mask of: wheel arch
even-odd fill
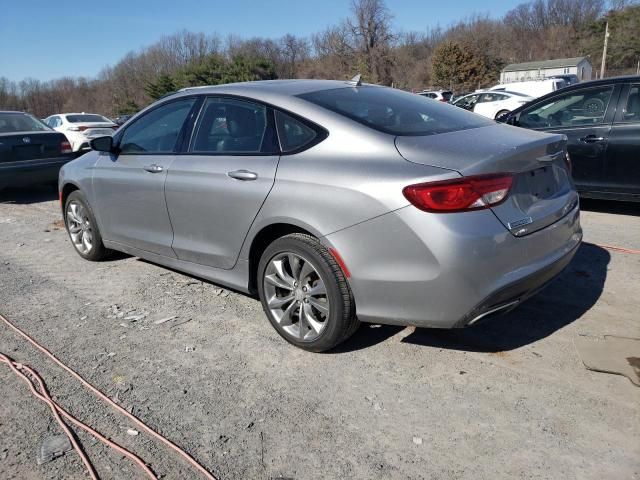
[[[63,186],[60,192],[60,206],[62,210],[64,216],[64,208],[66,201],[68,197],[73,191],[80,190],[79,186],[72,182],[66,182]]]
[[[248,253],[249,265],[249,270],[248,289],[253,294],[257,294],[257,276],[260,259],[265,249],[274,241],[286,235],[294,233],[300,233],[309,235],[315,238],[320,237],[309,229],[293,223],[280,222],[267,225],[260,229],[253,237],[251,241]]]

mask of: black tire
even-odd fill
[[[108,257],[111,252],[105,248],[94,214],[85,196],[79,189],[69,194],[65,202],[64,215],[65,226],[71,242],[76,252],[83,258],[90,261],[101,261]],[[84,208],[85,216],[90,224],[90,228],[93,239],[92,246],[87,252],[81,252],[74,242],[70,229],[70,219],[68,216],[69,205],[73,202],[80,203]]]
[[[502,110],[498,112],[495,117],[496,120],[502,116],[503,115],[510,113],[510,111],[508,110]]]
[[[310,235],[295,233],[277,239],[266,248],[261,257],[258,268],[258,276],[257,281],[260,299],[266,315],[277,332],[290,343],[307,351],[320,352],[330,350],[351,336],[360,325],[355,314],[355,304],[351,290],[345,277],[344,273],[330,252],[316,239]],[[325,320],[326,324],[317,338],[309,341],[295,338],[281,327],[268,306],[265,293],[264,281],[265,273],[270,262],[273,258],[284,253],[291,253],[304,257],[313,265],[326,287],[326,295],[331,307]]]

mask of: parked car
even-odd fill
[[[556,78],[551,79],[516,82],[495,85],[488,90],[494,91],[506,91],[520,93],[532,97],[537,98],[566,87],[567,83],[562,79]]]
[[[498,92],[494,91],[481,91],[458,98],[451,103],[454,105],[469,110],[489,118],[496,119],[525,104],[534,99],[533,98],[519,93],[503,91]]]
[[[567,171],[565,137],[528,131],[494,122],[459,108],[386,87],[349,82],[313,80],[285,80],[187,89],[162,99],[140,113],[113,136],[93,139],[92,151],[62,168],[59,183],[64,218],[73,247],[86,260],[102,260],[111,248],[259,296],[266,315],[279,334],[294,345],[316,352],[330,349],[351,335],[360,321],[447,328],[468,326],[492,314],[514,308],[553,278],[569,263],[581,241],[578,198]]]
[[[23,112],[11,111],[0,111],[0,190],[10,186],[22,186],[41,183],[52,183],[57,180],[60,167],[72,159],[71,147],[66,137],[62,134],[54,131],[32,115]]]
[[[418,93],[419,95],[434,99],[443,102],[449,102],[452,96],[453,96],[453,92],[446,90],[425,90]]]
[[[573,85],[581,82],[580,81],[580,80],[576,74],[561,74],[557,75],[554,75],[548,78],[555,79],[561,79],[565,81],[566,82],[566,86]]]
[[[580,194],[585,197],[632,201],[640,201],[640,75],[605,79],[580,83],[538,99],[514,111],[503,120],[512,125],[535,130],[566,135],[568,139],[568,149],[573,167],[573,179]]]
[[[69,140],[72,146],[73,152],[77,152],[85,150],[89,150],[89,141],[94,138],[107,135],[111,135],[119,126],[104,116],[96,114],[78,113],[67,113],[49,116],[45,121],[46,124],[55,130],[65,134]]]

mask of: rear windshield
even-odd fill
[[[402,136],[414,136],[429,135],[480,127],[492,124],[492,121],[445,103],[433,101],[422,96],[390,88],[370,86],[351,87],[317,91],[300,95],[301,98],[382,132]]]
[[[41,131],[48,131],[52,130],[42,122],[34,117],[30,115],[22,113],[0,113],[0,133],[22,132]]]
[[[76,115],[66,115],[66,119],[71,123],[99,122],[106,122],[111,123],[111,121],[104,117],[100,115],[92,114],[78,114]]]

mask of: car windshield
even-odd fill
[[[494,123],[489,120],[441,102],[435,102],[422,96],[389,88],[370,86],[343,88],[317,91],[300,95],[299,97],[382,132],[402,136],[415,136],[436,134],[486,126]]]
[[[106,122],[111,123],[111,121],[104,117],[100,115],[94,114],[76,114],[72,115],[66,115],[66,119],[71,123],[99,122],[103,123]]]
[[[22,113],[0,113],[0,133],[23,132],[44,131],[52,130],[42,122],[34,117],[30,115]]]

